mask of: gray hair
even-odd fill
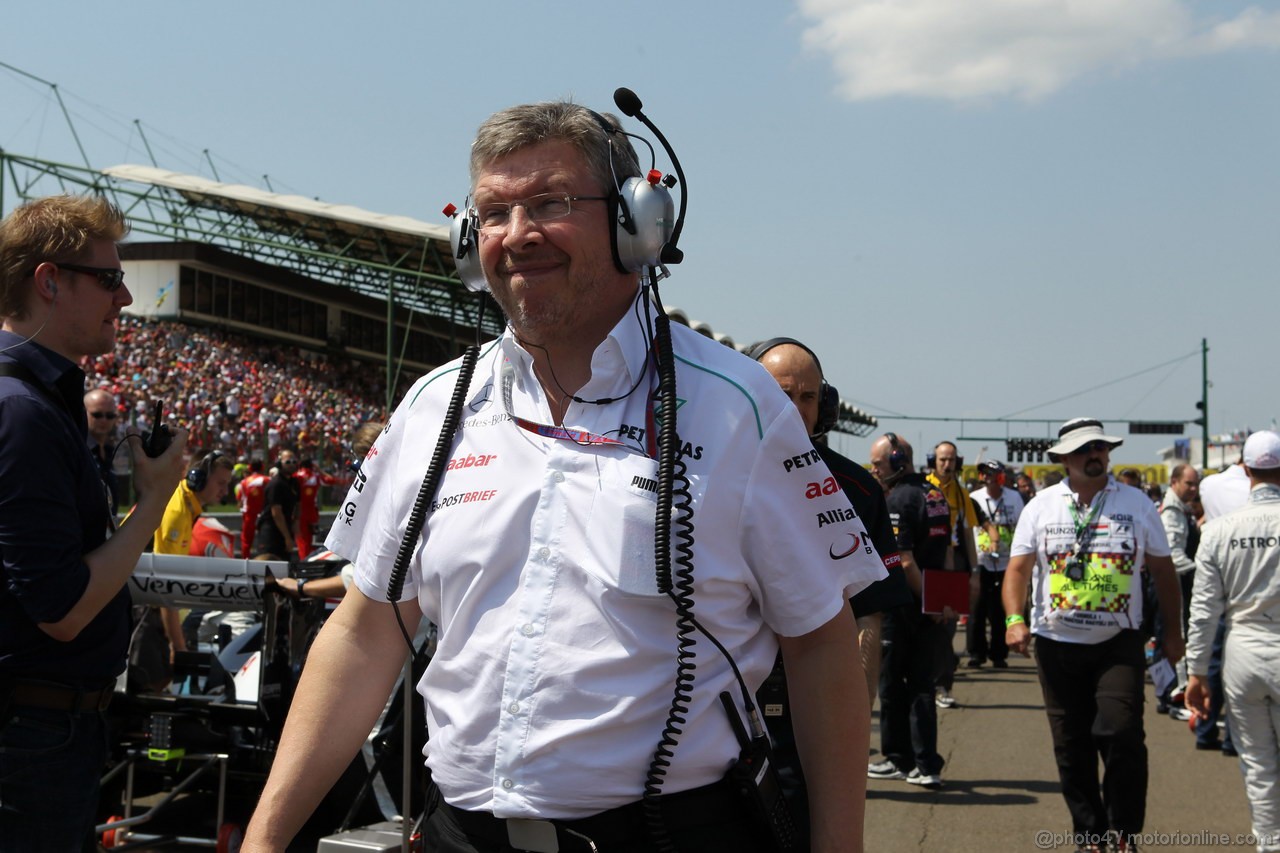
[[[491,115],[479,128],[471,150],[470,171],[473,187],[480,173],[493,162],[529,146],[550,141],[566,141],[582,153],[593,176],[597,178],[605,191],[617,189],[620,182],[641,174],[636,154],[628,138],[620,132],[620,122],[614,115],[597,113],[585,107],[564,101],[557,101],[514,106]],[[612,130],[606,132],[606,123]]]

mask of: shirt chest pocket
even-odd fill
[[[601,469],[583,539],[583,568],[609,588],[628,596],[659,597],[655,571],[655,518],[658,490],[656,461],[639,455],[631,455],[619,460],[612,460]]]

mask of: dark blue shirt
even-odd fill
[[[103,686],[124,670],[130,630],[130,597],[126,584],[73,641],[59,642],[41,630],[37,623],[56,623],[66,616],[84,593],[90,578],[84,556],[104,543],[111,525],[105,488],[86,442],[87,428],[83,403],[84,375],[71,361],[34,343],[26,343],[0,355],[0,362],[15,362],[33,373],[39,387],[19,378],[0,376],[0,683],[13,678],[39,679],[86,687]],[[22,337],[0,330],[0,350],[21,343]]]

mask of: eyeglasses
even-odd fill
[[[125,274],[122,269],[97,267],[68,263],[54,262],[59,268],[97,277],[99,283],[110,293],[114,293],[123,285]]]
[[[116,412],[89,412],[91,417],[96,420],[103,419],[114,420],[118,417]]]
[[[481,232],[487,235],[496,235],[506,231],[510,224],[512,208],[523,207],[530,222],[535,223],[543,223],[566,217],[572,212],[572,202],[591,200],[607,200],[608,196],[576,196],[552,193],[541,193],[525,199],[508,202],[489,202],[475,207]]]
[[[287,460],[282,460],[280,464],[283,465],[289,465],[296,466],[298,463],[298,461],[294,459],[289,459]]]

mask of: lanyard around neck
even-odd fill
[[[542,437],[573,442],[581,446],[602,446],[617,447],[633,452],[643,453],[651,458],[656,457],[655,419],[652,402],[646,406],[646,426],[645,435],[647,450],[643,450],[617,439],[585,430],[573,429],[561,426],[544,424],[514,415],[512,403],[512,388],[514,381],[514,369],[509,360],[504,363],[502,370],[502,397],[505,412],[517,426]]]
[[[1069,506],[1075,531],[1076,547],[1076,553],[1087,551],[1088,547],[1096,534],[1096,520],[1100,518],[1106,497],[1105,488],[1097,497],[1090,509],[1088,516],[1082,519],[1076,501],[1072,495],[1068,492]]]

